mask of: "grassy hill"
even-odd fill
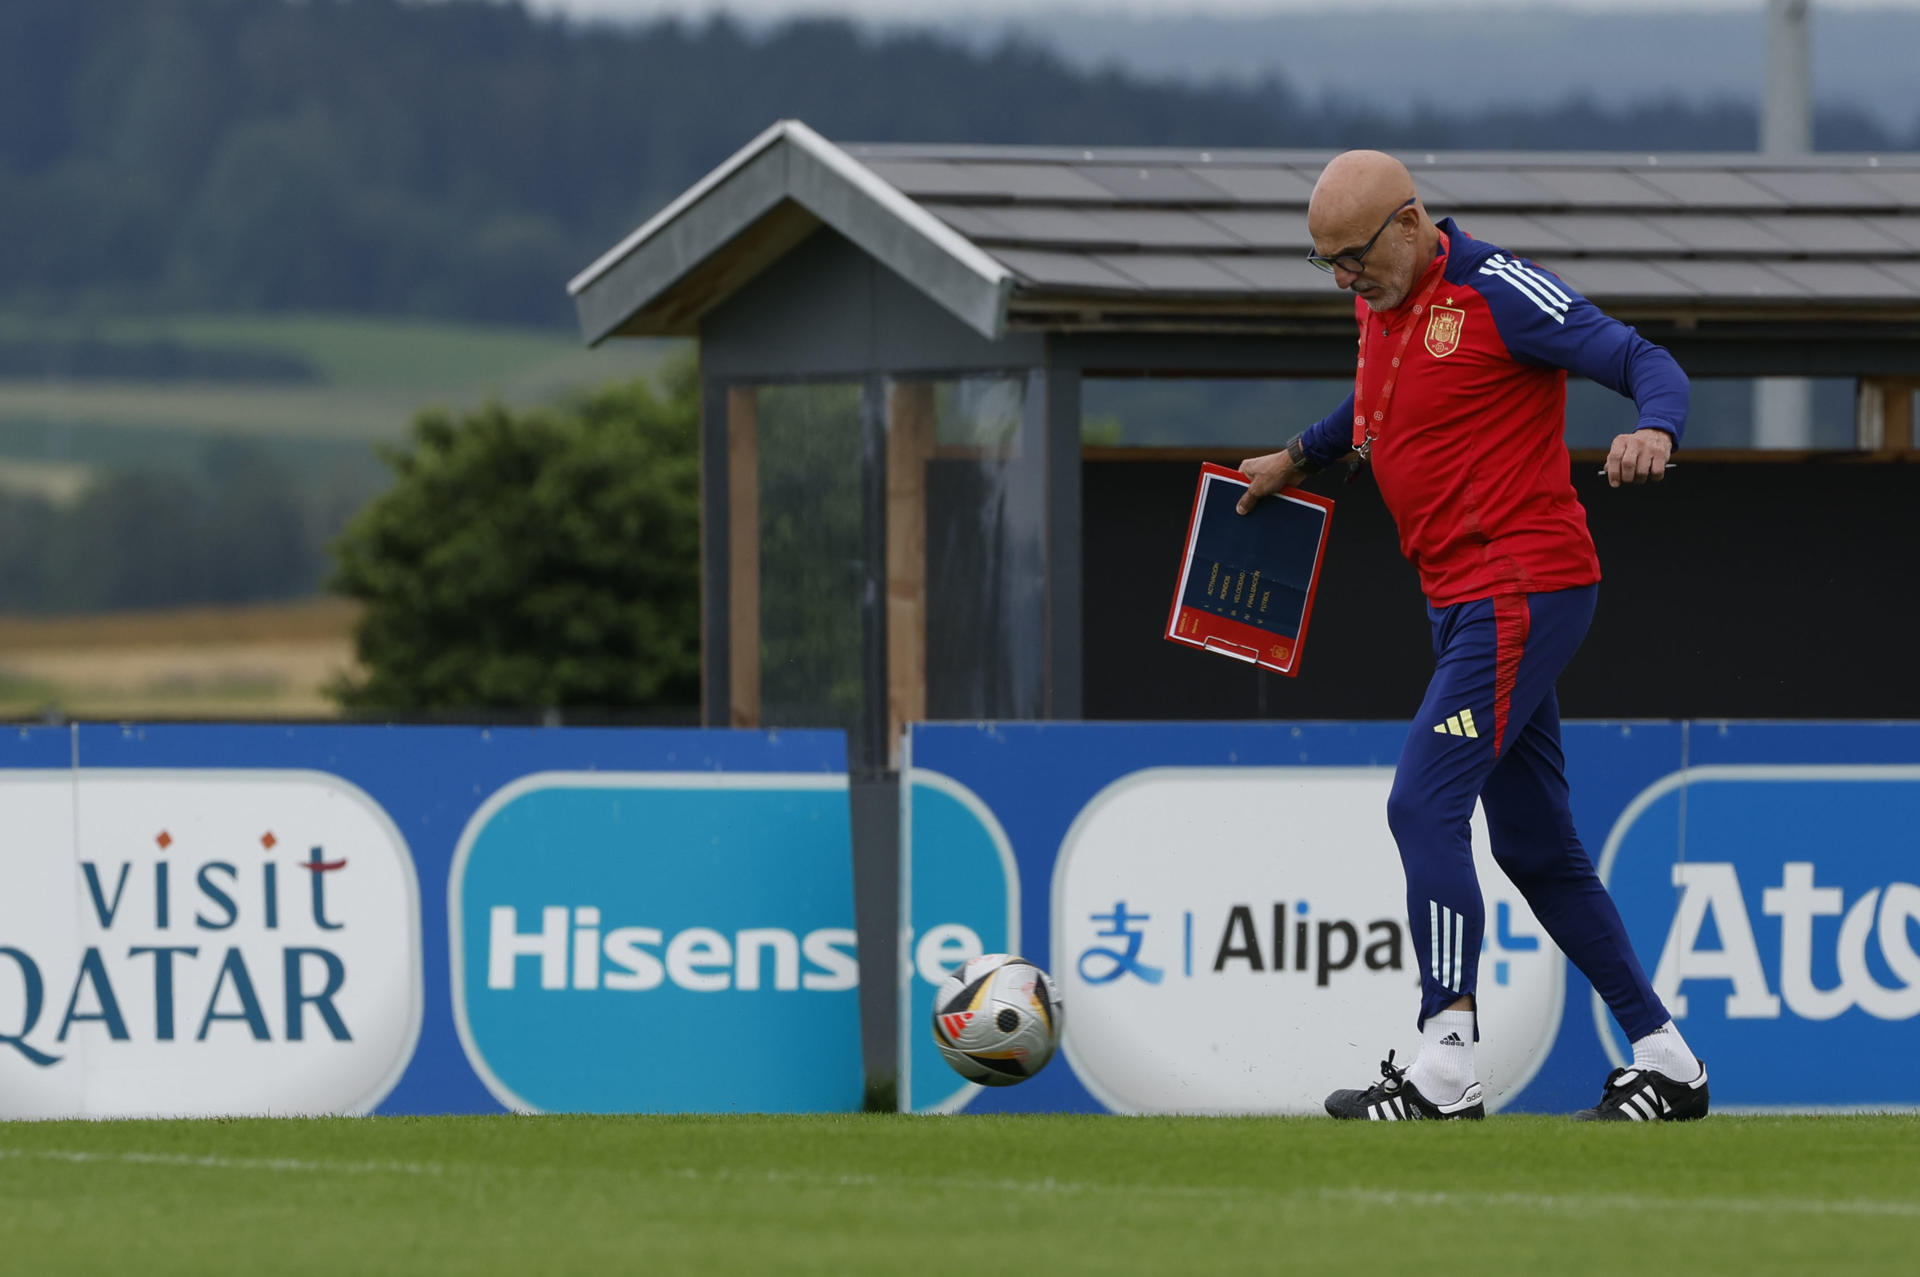
[[[494,398],[522,408],[654,372],[672,344],[621,342],[590,352],[567,331],[315,314],[110,316],[56,319],[0,311],[0,616],[280,601],[313,595],[328,572],[327,545],[353,514],[390,482],[378,447],[402,442],[422,409],[463,410]]]
[[[401,439],[414,412],[426,406],[472,407],[491,395],[522,406],[654,370],[669,344],[656,342],[616,342],[592,351],[564,332],[410,320],[314,315],[128,317],[93,321],[0,315],[0,351],[12,344],[45,355],[43,372],[0,375],[0,455],[22,455],[21,434],[49,428],[133,427],[362,443]],[[195,378],[193,354],[210,352],[278,355],[278,377]],[[186,374],[155,379],[113,377],[111,351],[172,351]],[[108,375],[75,375],[62,366],[61,354],[85,349],[107,365]]]
[[[353,667],[352,629],[359,615],[358,606],[346,600],[324,598],[287,603],[115,613],[78,617],[0,617],[0,720],[37,719],[53,711],[71,717],[125,719],[164,717],[212,718],[331,717],[339,712],[322,688]]]

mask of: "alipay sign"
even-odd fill
[[[1416,1053],[1417,965],[1406,938],[1404,882],[1383,809],[1405,727],[1385,724],[1131,725],[998,725],[914,727],[903,785],[908,948],[902,991],[908,1077],[902,1103],[922,1110],[1103,1109],[1125,1112],[1317,1112],[1328,1089],[1364,1083],[1388,1049]],[[1717,1108],[1876,1108],[1920,1106],[1920,1083],[1879,1063],[1897,1053],[1920,1017],[1920,895],[1909,850],[1920,791],[1920,726],[1586,724],[1565,729],[1576,820],[1663,1000],[1712,1071]],[[1488,917],[1480,967],[1481,1067],[1491,1108],[1560,1111],[1593,1103],[1608,1068],[1628,1057],[1612,1019],[1492,861],[1477,813],[1473,844]],[[945,1070],[926,1031],[932,988],[974,945],[953,941],[955,917],[1049,967],[1065,995],[1064,1060],[1021,1087],[979,1091]],[[933,898],[922,884],[966,879],[965,906]],[[1435,951],[1441,965],[1472,957]]]
[[[325,727],[82,727],[17,731],[0,741],[0,786],[11,833],[0,900],[0,1117],[535,1111],[852,1110],[862,1095],[844,739],[839,733]]]

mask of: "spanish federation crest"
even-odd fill
[[[1464,325],[1465,313],[1459,308],[1436,304],[1431,307],[1429,321],[1424,338],[1425,344],[1430,353],[1437,357],[1444,357],[1453,353],[1459,346]]]

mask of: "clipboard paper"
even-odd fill
[[[1234,508],[1251,482],[1245,474],[1218,465],[1202,465],[1165,636],[1169,640],[1291,676],[1296,676],[1325,550],[1334,502],[1329,499],[1291,487],[1264,499],[1245,517]]]

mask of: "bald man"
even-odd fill
[[[1410,930],[1421,973],[1420,1052],[1408,1068],[1396,1068],[1390,1051],[1380,1081],[1360,1090],[1335,1090],[1325,1104],[1333,1117],[1390,1120],[1483,1117],[1483,1090],[1475,1065],[1477,973],[1484,919],[1468,828],[1476,800],[1484,807],[1495,861],[1522,891],[1542,925],[1602,996],[1633,1046],[1633,1065],[1610,1074],[1598,1105],[1575,1116],[1590,1120],[1686,1120],[1707,1114],[1707,1077],[1647,980],[1571,819],[1554,683],[1589,628],[1601,572],[1564,446],[1566,375],[1571,370],[1633,399],[1638,428],[1613,440],[1605,471],[1613,487],[1661,480],[1689,408],[1689,383],[1669,354],[1600,311],[1548,271],[1429,217],[1407,168],[1382,152],[1354,151],[1336,157],[1320,175],[1309,204],[1310,261],[1353,294],[1360,333],[1354,396],[1277,452],[1240,462],[1252,481],[1239,510],[1346,457],[1370,464],[1407,556],[1419,571],[1433,632],[1436,669],[1399,760],[1386,814],[1405,869]]]

